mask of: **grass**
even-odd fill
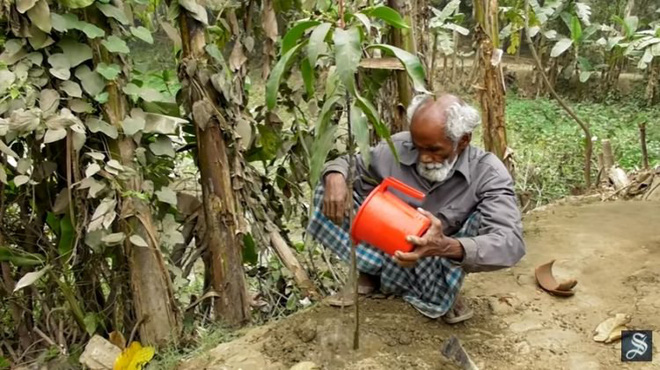
[[[585,137],[579,126],[563,112],[556,102],[546,99],[528,100],[510,96],[507,101],[507,131],[510,147],[515,151],[517,191],[529,194],[537,206],[584,190],[584,157]],[[607,138],[611,141],[616,161],[626,171],[638,170],[642,164],[641,148],[637,123],[643,120],[647,121],[647,147],[651,166],[660,165],[660,108],[640,108],[633,102],[620,102],[610,104],[588,103],[570,103],[577,114],[589,123],[594,147],[592,170],[592,181],[595,180],[598,171],[597,156],[601,149],[602,140]]]
[[[212,325],[204,327],[196,327],[195,341],[184,346],[172,347],[165,348],[157,352],[153,360],[147,365],[146,370],[175,370],[183,360],[200,356],[222,343],[230,341],[236,337],[230,330],[225,327],[216,325]]]

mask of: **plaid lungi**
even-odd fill
[[[380,277],[380,289],[383,293],[399,295],[423,314],[432,318],[442,317],[452,306],[456,297],[460,290],[465,274],[461,267],[448,259],[439,257],[427,257],[419,260],[416,266],[409,268],[399,266],[391,256],[366,243],[361,243],[356,247],[357,267],[360,272]],[[345,219],[341,228],[330,220],[322,213],[324,190],[322,184],[316,188],[313,201],[314,207],[307,231],[311,236],[325,247],[330,249],[344,261],[349,262],[351,252],[350,227],[348,218]],[[467,220],[462,227],[453,237],[462,237],[477,236],[479,227],[480,216],[476,211]],[[363,201],[355,191],[353,197],[356,211]]]

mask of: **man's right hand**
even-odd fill
[[[343,174],[334,172],[326,175],[325,178],[325,184],[323,206],[323,213],[336,224],[341,225],[345,216],[346,209],[349,194],[347,182]]]

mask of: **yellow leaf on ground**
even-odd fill
[[[122,352],[122,353],[117,359],[114,366],[114,370],[141,370],[145,364],[147,364],[153,357],[155,353],[155,349],[150,346],[144,347],[138,342],[132,342],[128,348]]]

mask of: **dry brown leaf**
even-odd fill
[[[167,35],[173,43],[176,48],[181,48],[182,42],[180,35],[178,30],[169,23],[167,22],[161,22],[161,26],[163,30]]]
[[[213,116],[214,110],[212,103],[205,99],[197,101],[193,104],[192,111],[195,122],[202,130],[205,130],[207,126]]]
[[[247,58],[243,52],[243,46],[241,42],[237,41],[234,46],[231,54],[229,60],[230,67],[233,72],[238,71],[247,60]]]
[[[274,42],[277,40],[278,32],[278,28],[276,16],[273,6],[272,0],[266,0],[264,3],[264,8],[262,22],[262,26],[267,37]]]
[[[125,348],[126,340],[122,333],[117,331],[114,331],[110,333],[109,337],[109,341],[116,346],[122,350],[126,349]]]

